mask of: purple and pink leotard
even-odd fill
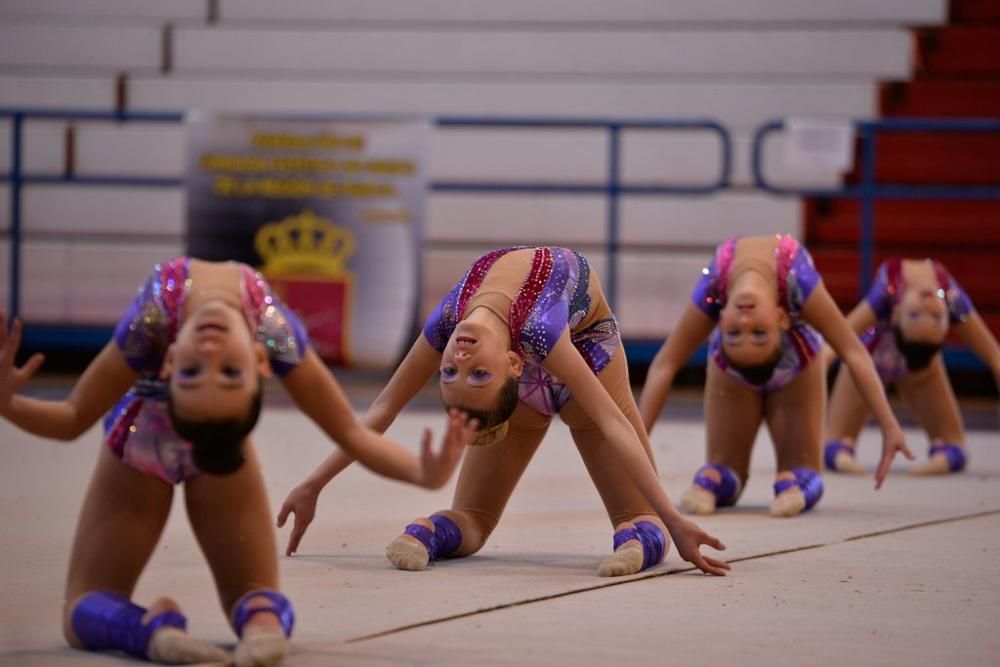
[[[719,367],[754,391],[767,392],[782,388],[798,375],[817,354],[823,343],[822,335],[801,318],[801,310],[821,279],[806,248],[791,236],[780,235],[774,253],[779,305],[789,314],[792,323],[782,342],[782,355],[770,380],[762,386],[752,384],[727,362],[722,352],[721,335],[717,326],[710,336],[709,353]],[[716,323],[728,297],[728,290],[738,237],[732,238],[718,246],[711,264],[702,271],[702,276],[692,292],[692,303]]]
[[[563,382],[543,368],[543,362],[565,329],[569,328],[571,341],[596,376],[607,365],[621,345],[617,323],[585,258],[573,250],[557,247],[513,247],[491,251],[475,261],[462,278],[446,295],[425,323],[423,334],[434,349],[442,353],[457,324],[475,307],[482,306],[489,308],[508,324],[513,348],[525,358],[525,365],[519,384],[519,398],[541,414],[554,415],[572,396]],[[507,257],[513,258],[519,253],[531,253],[530,263],[501,261]],[[527,260],[526,254],[516,259]]]
[[[884,261],[877,271],[873,282],[865,298],[877,317],[876,324],[862,334],[861,339],[870,353],[879,375],[884,382],[892,382],[906,377],[909,373],[905,358],[899,350],[892,332],[892,313],[907,287],[902,268],[902,259],[895,258]],[[939,288],[938,295],[945,300],[950,324],[963,323],[973,309],[973,304],[963,289],[939,261],[927,259],[932,263]]]
[[[183,320],[185,303],[191,289],[190,260],[186,257],[178,257],[155,267],[114,329],[114,339],[126,362],[140,377],[104,418],[105,442],[115,455],[130,467],[158,478],[169,484],[176,484],[199,473],[191,458],[190,444],[176,434],[169,418],[166,401],[169,384],[158,377],[167,348],[175,339]],[[286,375],[300,362],[308,344],[307,332],[298,317],[281,302],[261,275],[248,266],[241,265],[240,293],[243,313],[256,338],[266,347],[273,370],[280,376]]]

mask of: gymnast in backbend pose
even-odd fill
[[[894,383],[926,431],[930,444],[928,461],[911,469],[913,474],[942,474],[962,471],[966,464],[963,423],[940,352],[951,325],[959,336],[989,367],[1000,387],[1000,347],[966,294],[941,263],[928,259],[890,259],[880,266],[868,294],[847,317],[849,324],[870,352],[880,377],[885,383]],[[865,470],[855,459],[856,440],[868,416],[867,406],[858,399],[853,374],[841,371],[836,379],[830,401],[824,459],[828,468],[835,471],[861,473]],[[828,350],[828,361],[834,357]]]
[[[457,410],[451,414],[440,455],[433,452],[426,432],[420,459],[359,423],[339,386],[311,348],[299,319],[276,298],[259,274],[239,263],[210,263],[182,257],[155,267],[116,327],[113,338],[90,364],[65,401],[37,400],[16,393],[44,360],[37,354],[19,368],[13,364],[20,340],[20,323],[15,321],[10,334],[0,314],[0,415],[32,434],[64,440],[76,439],[104,414],[105,442],[83,504],[72,549],[65,595],[64,634],[71,646],[92,650],[113,649],[165,663],[230,660],[222,649],[187,636],[184,617],[174,600],[159,598],[146,610],[129,599],[167,520],[175,485],[184,482],[187,510],[192,527],[211,568],[224,611],[240,639],[234,657],[236,665],[273,665],[284,657],[294,618],[291,603],[277,589],[277,550],[259,461],[248,436],[260,414],[262,379],[276,372],[299,407],[342,447],[381,474],[436,489],[447,481],[474,429]]]
[[[687,512],[704,515],[736,502],[748,478],[751,449],[761,421],[766,420],[776,449],[777,469],[771,514],[791,517],[813,506],[822,495],[821,442],[826,388],[824,366],[817,358],[824,336],[841,355],[855,376],[863,401],[873,409],[883,433],[883,454],[875,479],[879,488],[898,449],[909,456],[900,427],[892,413],[869,356],[827,292],[806,250],[791,236],[732,238],[717,247],[713,262],[705,269],[681,318],[653,360],[640,401],[640,412],[647,431],[652,430],[676,373],[704,340],[709,339],[709,356],[704,397],[708,463],[699,470],[680,502]]]
[[[596,277],[580,254],[562,247],[496,249],[476,260],[427,321],[422,333],[365,417],[366,425],[383,432],[432,375],[440,371],[440,390],[445,406],[458,407],[477,417],[482,426],[463,463],[451,509],[416,519],[387,548],[388,559],[399,569],[423,570],[432,559],[469,556],[481,549],[498,522],[517,481],[542,440],[554,415],[558,413],[567,425],[603,501],[614,530],[613,551],[599,566],[601,576],[629,575],[661,562],[667,547],[664,527],[684,558],[710,574],[725,574],[728,564],[700,554],[701,543],[721,550],[721,543],[678,514],[660,485],[650,447],[629,386],[626,361],[615,320]],[[291,512],[296,516],[287,551],[293,553],[314,513],[318,495],[325,484],[351,462],[349,456],[332,455],[288,495],[277,520],[281,526]]]

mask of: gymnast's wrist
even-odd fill
[[[298,485],[298,489],[305,493],[318,497],[321,492],[326,485],[333,478],[322,474],[317,471],[310,475]]]
[[[660,514],[660,517],[669,532],[673,533],[674,529],[681,526],[688,521],[680,514],[675,507],[671,506],[670,512]]]
[[[903,440],[904,436],[902,429],[898,423],[893,418],[892,422],[880,428],[884,440],[889,440],[897,437]]]

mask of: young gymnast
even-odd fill
[[[431,315],[410,351],[365,416],[367,426],[382,432],[434,374],[440,371],[440,390],[445,406],[458,407],[479,418],[481,428],[463,463],[451,508],[414,521],[387,548],[387,558],[399,569],[422,570],[434,559],[469,556],[481,549],[497,524],[513,490],[557,412],[566,424],[602,499],[614,529],[613,552],[599,566],[601,576],[630,575],[660,562],[667,548],[664,526],[681,556],[706,572],[722,576],[729,565],[700,553],[702,543],[721,550],[724,545],[678,514],[660,485],[651,450],[630,389],[626,361],[615,319],[607,304],[597,278],[582,255],[563,247],[497,249],[477,259]],[[322,487],[351,462],[339,453],[330,457],[288,495],[277,520],[280,527],[292,512],[296,517],[286,553],[293,554],[313,514]]]
[[[640,410],[647,432],[652,430],[676,374],[704,340],[709,339],[709,357],[704,397],[708,463],[696,472],[693,484],[682,495],[681,504],[689,513],[706,514],[736,502],[748,479],[751,450],[761,421],[766,420],[776,449],[777,469],[771,513],[776,516],[793,516],[815,505],[824,491],[820,474],[822,419],[826,391],[824,367],[816,358],[825,337],[840,354],[855,375],[862,398],[873,410],[883,433],[883,454],[876,476],[876,489],[881,485],[897,450],[911,457],[869,357],[826,290],[807,250],[790,236],[733,238],[718,246],[711,264],[705,269],[680,320],[654,358],[640,400]]]
[[[273,665],[284,657],[294,618],[291,602],[278,591],[277,555],[268,502],[257,456],[248,436],[260,414],[262,379],[276,372],[300,409],[350,454],[383,475],[436,489],[446,482],[477,425],[452,410],[440,454],[431,450],[429,433],[425,431],[420,458],[359,424],[340,387],[309,345],[302,322],[277,299],[260,275],[239,263],[210,263],[182,257],[156,266],[115,328],[114,337],[87,368],[65,401],[40,400],[16,394],[44,360],[37,354],[19,368],[14,365],[22,328],[16,320],[9,335],[0,315],[0,414],[19,427],[38,436],[74,440],[104,414],[105,439],[81,512],[74,539],[65,594],[64,635],[71,646],[91,650],[114,649],[165,664],[230,660],[222,649],[187,636],[185,619],[174,600],[158,597],[147,610],[129,599],[161,533],[170,509],[174,485],[184,482],[186,507],[192,528],[211,568],[223,608],[240,639],[234,655],[236,665]]]
[[[942,474],[962,471],[966,464],[963,423],[940,351],[951,325],[962,340],[988,365],[1000,387],[1000,347],[964,291],[941,263],[928,259],[890,259],[880,266],[868,294],[847,317],[851,328],[869,350],[879,375],[885,383],[894,383],[923,426],[930,442],[927,462],[910,469],[912,474]],[[863,473],[864,469],[854,458],[859,433],[868,417],[867,406],[858,399],[852,373],[840,372],[835,382],[830,402],[824,460],[828,469],[841,472]],[[831,350],[826,357],[832,362],[833,355]]]

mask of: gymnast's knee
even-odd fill
[[[449,510],[438,513],[430,519],[434,521],[435,517],[443,517],[448,519],[456,526],[460,536],[460,543],[450,557],[462,557],[474,554],[483,548],[498,523],[498,518],[490,514],[480,511],[465,509],[463,510]]]

